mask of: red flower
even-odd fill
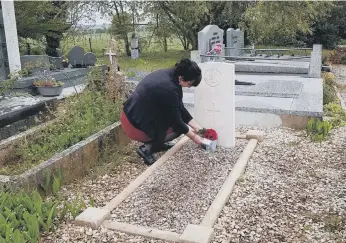
[[[206,130],[203,135],[204,138],[214,141],[218,139],[218,136],[215,130],[211,129],[206,129]]]

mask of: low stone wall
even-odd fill
[[[122,146],[127,145],[130,141],[123,131],[119,121],[84,140],[78,143],[62,152],[57,154],[50,159],[36,166],[20,175],[12,176],[6,176],[0,175],[0,189],[17,189],[21,188],[25,190],[29,190],[39,188],[41,183],[43,182],[47,174],[56,174],[60,168],[62,170],[64,182],[70,182],[86,174],[90,168],[92,168],[96,163],[100,152],[105,148],[109,146]],[[14,144],[16,143],[16,139],[9,140],[5,143],[1,143],[0,148],[2,148],[2,152],[14,149]],[[29,136],[33,136],[35,132],[27,132],[24,136],[20,134],[18,137],[23,138],[27,135]],[[3,156],[0,149],[0,157]],[[4,150],[5,147],[9,150]]]

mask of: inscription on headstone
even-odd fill
[[[198,33],[198,50],[200,55],[205,55],[214,48],[216,44],[219,43],[223,46],[223,33],[225,32],[216,25],[209,25],[199,32]],[[205,58],[201,58],[202,62],[204,60],[209,60]]]
[[[229,47],[228,51],[228,55],[233,56],[239,56],[244,54],[244,50],[241,49],[244,48],[244,32],[243,32],[238,29],[236,30],[232,28],[228,28],[226,32],[226,46]]]

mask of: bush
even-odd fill
[[[311,118],[308,123],[306,129],[307,135],[310,136],[313,141],[318,142],[322,142],[327,136],[331,130],[332,128],[332,124],[328,121],[321,121],[320,119],[316,118]]]
[[[336,80],[335,82],[336,79],[334,74],[330,72],[326,72],[325,74],[324,72],[324,82],[328,85],[332,86],[336,84]]]
[[[345,125],[346,123],[346,113],[340,105],[335,103],[329,103],[324,106],[324,110],[325,116],[329,117],[329,120],[333,127],[333,128],[337,128]]]
[[[324,105],[335,102],[336,100],[336,91],[334,87],[330,85],[326,84],[328,83],[323,83],[323,105]]]

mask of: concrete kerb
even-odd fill
[[[112,221],[107,220],[110,216],[111,211],[115,208],[122,202],[152,174],[155,170],[166,162],[168,158],[181,149],[184,144],[189,140],[187,137],[183,137],[175,146],[164,154],[156,163],[151,166],[125,188],[121,193],[108,203],[101,209],[89,208],[86,210],[76,218],[76,225],[88,226],[94,229],[98,228],[101,226],[113,230],[118,231],[132,235],[142,236],[157,239],[164,240],[168,242],[197,243],[210,243],[212,240],[214,235],[214,231],[213,227],[231,194],[237,181],[245,171],[246,166],[258,143],[263,141],[265,135],[263,131],[251,130],[244,135],[238,134],[235,136],[239,139],[247,139],[250,141],[240,156],[238,160],[207,212],[200,225],[195,225],[189,224],[181,235],[174,232],[166,231]],[[90,217],[91,213],[94,215]]]
[[[98,155],[106,145],[115,145],[122,146],[128,144],[129,140],[123,131],[120,122],[116,122],[82,141],[61,152],[56,154],[52,157],[44,162],[26,171],[19,175],[7,176],[0,175],[0,189],[19,189],[29,190],[38,188],[48,174],[54,174],[57,170],[62,169],[65,182],[73,181],[77,178],[86,174],[88,169],[92,167],[96,163]],[[22,138],[26,136],[33,136],[33,132],[45,126],[41,126],[40,128],[36,128],[18,135],[17,138]],[[1,145],[3,149],[9,148],[16,142],[9,138],[5,143]]]

